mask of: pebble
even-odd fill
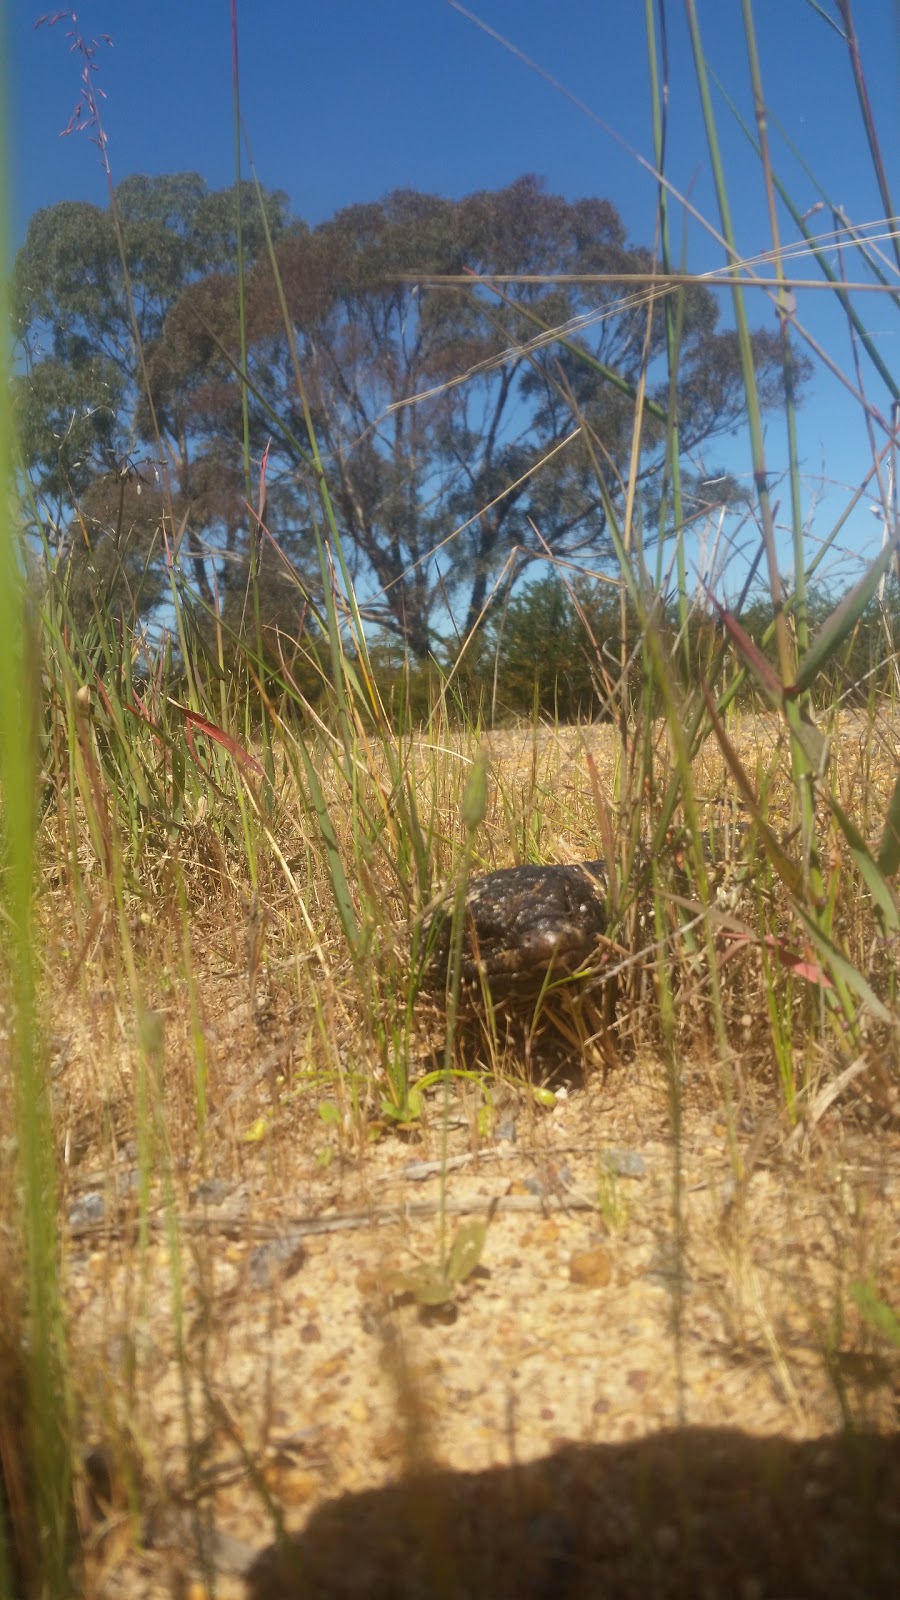
[[[299,1235],[290,1234],[258,1246],[253,1250],[250,1261],[249,1275],[252,1286],[257,1289],[268,1289],[274,1282],[284,1280],[294,1275],[302,1265],[306,1254],[305,1246]]]
[[[231,1196],[235,1188],[234,1184],[225,1180],[214,1178],[201,1181],[191,1192],[191,1199],[193,1203],[201,1205],[219,1205]]]
[[[609,1255],[601,1246],[575,1253],[570,1257],[569,1272],[571,1281],[584,1287],[595,1288],[605,1287],[610,1281],[612,1269]]]
[[[105,1197],[98,1191],[89,1191],[80,1197],[69,1209],[69,1223],[71,1227],[78,1228],[102,1222],[106,1212]]]
[[[600,1153],[600,1162],[606,1171],[617,1176],[637,1179],[646,1176],[647,1169],[645,1160],[638,1152],[609,1148]]]

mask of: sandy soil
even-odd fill
[[[476,1085],[429,1093],[422,1118],[406,1130],[379,1119],[365,1040],[354,1029],[349,982],[310,1002],[317,964],[242,969],[240,895],[230,928],[223,900],[191,908],[192,960],[208,1074],[208,1118],[198,1138],[196,1047],[189,999],[166,968],[181,939],[179,912],[167,933],[161,901],[139,956],[160,1032],[148,1050],[151,1099],[166,1109],[148,1133],[149,1223],[141,1236],[134,1115],[137,1060],[133,1026],[98,955],[72,1004],[64,987],[48,1006],[55,1030],[54,1086],[65,1149],[65,1290],[88,1460],[81,1501],[90,1600],[320,1596],[737,1596],[744,1600],[887,1595],[900,1548],[899,1351],[873,1324],[872,1303],[900,1306],[900,1133],[895,1052],[874,1040],[842,1081],[847,1062],[820,1052],[811,1073],[825,1091],[793,1134],[781,1109],[758,978],[737,1006],[739,1042],[726,1074],[695,1046],[681,1068],[681,1145],[676,1156],[667,1072],[650,1051],[537,1096],[524,1081],[491,1085],[490,1107]],[[597,825],[583,742],[498,736],[482,867],[522,858],[525,840],[540,860],[574,859]],[[397,1276],[435,1273],[443,1236],[446,1245],[459,1227],[490,1218],[480,1262],[440,1307],[422,1307]],[[842,754],[848,789],[874,796],[865,726],[856,759],[852,727]],[[768,756],[779,730],[756,718],[742,746],[748,764]],[[713,806],[722,792],[721,760],[703,753],[697,791]],[[608,729],[588,737],[604,783],[615,755]],[[224,879],[221,845],[208,840],[212,880]],[[884,760],[884,797],[896,762],[893,742]],[[353,1115],[352,1083],[364,1084],[362,1115]],[[317,929],[327,916],[325,896],[309,910]]]
[[[242,1594],[245,1572],[273,1532],[261,1496],[269,1495],[290,1533],[307,1532],[311,1589],[272,1563],[257,1570],[250,1594],[590,1594],[601,1575],[609,1593],[876,1594],[900,1538],[897,1430],[898,1354],[866,1328],[848,1295],[848,1284],[877,1270],[879,1294],[898,1304],[900,1139],[836,1108],[789,1148],[752,1092],[736,1114],[742,1181],[702,1069],[687,1076],[682,1158],[683,1245],[673,1224],[673,1143],[665,1075],[651,1060],[538,1105],[526,1089],[501,1095],[489,1128],[478,1095],[455,1097],[448,1112],[447,1229],[495,1208],[480,1264],[446,1307],[428,1310],[391,1289],[393,1275],[437,1258],[444,1108],[439,1090],[418,1130],[387,1135],[361,1154],[339,1148],[323,1171],[329,1131],[303,1097],[290,1103],[290,1039],[282,1042],[282,1116],[265,1141],[243,1145],[240,1169],[178,1185],[185,1365],[178,1364],[169,1232],[163,1198],[143,1259],[135,1244],[133,1181],[124,1151],[120,1198],[84,1171],[70,1198],[69,1295],[81,1374],[92,1374],[99,1482],[93,1575],[97,1593],[111,1597],[213,1592],[195,1552],[201,1535],[220,1595]],[[140,1483],[140,1549],[127,1510],[127,1473],[102,1438],[122,1412],[132,1373],[136,1432],[156,1474]],[[216,1070],[240,1090],[229,1111],[246,1128],[272,1107],[267,1077],[254,1084],[232,1043]],[[894,1437],[880,1458],[852,1465],[828,1442],[845,1419]],[[810,1505],[827,1525],[835,1557],[793,1566]],[[473,1557],[446,1565],[447,1517],[466,1520]],[[434,1469],[424,1531],[421,1494],[398,1500],[397,1480]],[[613,1504],[610,1553],[588,1532]],[[567,1583],[537,1582],[532,1569],[563,1561]],[[193,1465],[185,1434],[185,1390],[194,1422]],[[517,1564],[515,1525],[534,1551]],[[760,1440],[784,1442],[769,1456]]]

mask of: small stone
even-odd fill
[[[297,1506],[304,1505],[317,1493],[320,1486],[317,1476],[301,1465],[289,1460],[277,1460],[265,1466],[264,1475],[269,1489],[276,1495],[283,1506]]]
[[[631,1178],[640,1178],[646,1175],[646,1164],[644,1158],[637,1152],[611,1148],[601,1152],[600,1161],[606,1171],[617,1176]]]
[[[595,1288],[605,1287],[610,1281],[612,1268],[609,1256],[601,1246],[576,1253],[571,1256],[569,1266],[570,1279],[574,1283],[584,1287]]]
[[[289,1278],[297,1272],[305,1259],[305,1245],[297,1236],[288,1235],[255,1248],[250,1259],[250,1282],[255,1289],[268,1289],[276,1282]]]
[[[644,1274],[646,1281],[671,1292],[675,1287],[683,1293],[689,1292],[692,1287],[692,1280],[674,1247],[670,1245],[665,1245],[655,1252]]]
[[[78,1228],[96,1224],[103,1221],[105,1214],[105,1203],[104,1196],[96,1191],[90,1191],[80,1197],[71,1207],[69,1211],[69,1223],[71,1227]]]
[[[191,1194],[191,1199],[193,1203],[201,1205],[217,1205],[223,1203],[233,1192],[236,1185],[225,1180],[214,1178],[201,1181],[193,1190]]]
[[[555,1243],[560,1237],[560,1227],[557,1221],[552,1217],[543,1219],[533,1227],[530,1233],[530,1241],[539,1244]]]

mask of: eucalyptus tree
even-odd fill
[[[453,200],[399,190],[378,203],[348,207],[312,231],[285,233],[276,252],[290,323],[341,535],[375,615],[423,660],[442,638],[464,638],[481,617],[496,577],[513,556],[520,573],[538,554],[600,559],[609,554],[607,515],[595,466],[598,455],[605,462],[605,490],[620,500],[627,477],[641,364],[648,360],[651,379],[643,420],[640,474],[651,505],[658,490],[670,389],[661,358],[665,342],[664,318],[645,293],[623,291],[621,279],[653,271],[652,253],[628,242],[620,215],[606,199],[565,200],[527,176],[505,188]],[[744,394],[736,336],[717,327],[718,306],[710,289],[693,284],[681,291],[678,415],[681,444],[687,453],[736,428],[744,415]],[[250,295],[250,325],[257,382],[277,411],[299,431],[299,409],[282,305],[263,262]],[[755,333],[754,352],[763,407],[781,398],[780,343],[775,330]],[[301,459],[294,470],[314,490]],[[620,282],[584,281],[601,273]],[[291,450],[278,449],[290,473]]]
[[[658,498],[669,394],[663,317],[644,292],[621,282],[653,270],[652,251],[629,242],[621,217],[606,198],[566,200],[527,175],[506,187],[453,200],[406,190],[342,210],[313,229],[289,218],[283,195],[265,197],[275,241],[276,280],[256,211],[248,202],[246,302],[251,448],[259,458],[267,448],[267,528],[301,573],[309,569],[319,485],[310,464],[294,362],[296,353],[345,555],[367,612],[421,659],[467,635],[482,616],[494,583],[511,560],[520,573],[539,553],[602,560],[609,555],[608,506],[626,491],[639,378],[649,362],[638,471],[649,506]],[[25,460],[44,503],[66,504],[105,483],[129,450],[162,451],[184,523],[197,591],[211,604],[245,571],[252,537],[242,470],[243,424],[232,195],[211,193],[192,175],[130,180],[117,191],[140,335],[132,327],[111,220],[91,207],[60,206],[35,218],[16,266],[15,307],[31,356],[19,390]],[[745,405],[736,338],[717,326],[718,308],[711,289],[695,283],[679,291],[678,423],[681,446],[690,453],[739,425]],[[774,330],[754,334],[754,352],[763,407],[780,399],[780,342]]]
[[[160,567],[164,473],[179,526],[182,520],[198,586],[209,601],[214,598],[203,537],[211,532],[235,547],[246,518],[238,412],[226,434],[221,406],[212,436],[197,424],[197,392],[222,380],[221,352],[192,347],[186,397],[170,394],[165,408],[148,403],[148,360],[161,343],[170,317],[191,283],[208,282],[211,272],[227,274],[233,299],[237,243],[234,189],[211,192],[199,174],[184,173],[158,177],[132,176],[114,192],[121,237],[112,212],[84,202],[63,202],[34,214],[14,266],[10,305],[20,358],[14,394],[22,463],[34,489],[41,529],[68,554],[75,568],[75,587],[86,603],[88,577],[106,575],[114,588],[142,574],[138,610],[151,610],[162,590]],[[265,235],[255,189],[247,184],[242,195],[244,252],[251,266],[264,245]],[[287,197],[275,192],[264,197],[270,232],[278,237],[287,225]]]

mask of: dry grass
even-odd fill
[[[327,660],[291,659],[322,692],[316,707],[263,650],[259,562],[249,562],[254,639],[230,637],[174,559],[167,571],[180,658],[148,648],[141,606],[127,619],[98,587],[84,625],[76,621],[63,551],[87,526],[75,501],[51,527],[23,474],[24,520],[46,557],[41,596],[24,595],[22,543],[0,540],[0,782],[4,783],[0,1262],[0,1596],[175,1597],[644,1595],[879,1597],[888,1592],[900,1549],[897,971],[900,793],[891,608],[872,618],[896,555],[897,388],[847,284],[872,277],[885,311],[898,302],[890,261],[864,230],[812,236],[805,174],[796,204],[774,169],[765,116],[748,133],[770,204],[771,254],[742,262],[696,7],[685,8],[739,352],[754,504],[695,525],[679,419],[684,301],[657,280],[674,268],[667,53],[654,6],[645,10],[658,261],[621,310],[647,312],[640,369],[619,387],[634,400],[630,450],[610,455],[561,366],[558,391],[595,478],[603,544],[621,591],[621,647],[599,643],[592,663],[612,728],[529,728],[491,738],[487,796],[474,732],[445,733],[454,666],[424,736],[393,737],[379,692],[299,365],[294,372],[309,448],[309,527],[317,556],[316,625]],[[616,1026],[598,1054],[600,1011],[557,998],[523,1032],[492,1013],[463,1028],[452,982],[446,1019],[418,993],[419,932],[448,885],[462,907],[466,875],[513,863],[602,857],[622,899],[605,952],[618,978]],[[830,529],[810,504],[794,398],[807,347],[858,395],[870,463]],[[885,546],[846,598],[811,626],[808,587],[827,573],[857,501],[880,497]],[[689,572],[697,535],[715,574],[738,547],[767,579],[772,658]],[[782,267],[786,217],[846,313],[852,360],[811,340]],[[783,406],[778,430],[753,357],[749,305],[778,309]],[[83,119],[106,169],[124,282],[129,268],[88,40],[68,34],[84,73]],[[642,479],[663,445],[644,399],[669,392],[658,507]],[[743,6],[747,69],[758,114],[766,104],[750,4]],[[181,484],[164,482],[166,556],[182,544]],[[869,105],[849,5],[837,7],[858,100]],[[893,209],[869,112],[863,128],[888,233]],[[267,260],[293,357],[296,334],[271,238]],[[0,387],[0,483],[13,483],[4,388]],[[247,385],[243,447],[248,482],[259,395]],[[540,331],[575,357],[569,324]],[[779,715],[736,716],[755,693]],[[242,182],[234,34],[236,183]],[[32,872],[33,773],[41,805]],[[258,525],[264,533],[266,450],[260,468]],[[836,285],[830,255],[837,240],[847,278]],[[237,374],[251,370],[246,347],[228,354]],[[125,382],[142,391],[145,353]],[[838,715],[847,693],[867,710]]]
[[[843,1467],[829,1454],[761,1461],[755,1435],[799,1441],[896,1429],[898,1352],[859,1311],[853,1285],[894,1306],[899,1301],[897,1059],[875,1030],[855,1053],[857,1071],[830,1105],[824,1092],[850,1061],[833,1026],[790,1028],[790,1011],[808,1018],[807,988],[735,931],[742,918],[796,947],[798,935],[761,867],[715,929],[729,1048],[716,1049],[702,956],[680,953],[676,1061],[680,1138],[673,1140],[673,1063],[661,1051],[652,962],[632,965],[633,984],[620,1003],[621,1063],[605,1084],[577,1058],[539,1094],[540,1058],[466,1045],[472,1077],[425,1093],[422,1114],[403,1123],[388,1115],[392,1073],[420,1080],[440,1062],[440,1030],[424,1002],[411,1016],[397,975],[408,963],[409,917],[386,854],[372,853],[357,892],[384,1009],[373,1025],[371,989],[363,1005],[305,803],[286,766],[267,840],[261,828],[253,892],[224,799],[144,848],[140,897],[126,889],[119,912],[87,829],[78,841],[79,889],[60,856],[57,812],[45,818],[41,1003],[58,1141],[64,1282],[76,1409],[86,1464],[77,1500],[88,1596],[243,1593],[241,1572],[281,1525],[293,1532],[341,1492],[384,1494],[345,1511],[380,1525],[388,1553],[376,1556],[314,1518],[311,1590],[261,1569],[253,1594],[418,1593],[408,1550],[429,1494],[389,1498],[406,1471],[506,1471],[477,1487],[477,1515],[462,1478],[441,1480],[440,1502],[460,1503],[475,1548],[507,1549],[479,1529],[499,1495],[528,1530],[545,1517],[541,1560],[565,1559],[574,1595],[605,1573],[613,1593],[635,1594],[639,1556],[662,1594],[725,1572],[717,1543],[701,1532],[712,1514],[733,1528],[733,1583],[757,1581],[759,1527],[782,1497],[801,1492],[846,1531],[840,1562],[796,1566],[773,1534],[761,1591],[838,1595],[848,1574],[861,1594],[898,1530],[888,1501],[897,1452],[881,1461],[869,1534]],[[509,732],[493,739],[489,811],[476,839],[475,871],[530,858],[572,860],[596,853],[596,804],[584,752],[591,750],[605,792],[616,792],[617,745],[609,728]],[[669,1449],[686,1450],[698,1492],[676,1512],[663,1485],[630,1510],[645,1529],[620,1571],[585,1537],[577,1506],[607,1501],[621,1472],[655,1484],[658,1430],[682,1426]],[[390,1274],[437,1255],[443,1183],[452,1222],[495,1209],[481,1266],[439,1316],[389,1293]],[[407,755],[423,814],[433,818],[436,879],[451,876],[459,843],[459,806],[473,741],[416,745]],[[836,765],[857,818],[883,815],[896,770],[900,728],[848,720],[836,730]],[[733,732],[747,768],[772,772],[767,815],[789,837],[791,789],[775,720],[746,718]],[[836,912],[845,947],[883,989],[887,962],[870,944],[870,915],[858,898]],[[693,771],[704,817],[741,812],[709,744]],[[474,1555],[461,1592],[444,1560],[439,1518],[427,1593],[495,1593]],[[794,1076],[790,1114],[765,1012],[767,991],[785,1005]],[[594,1447],[558,1472],[571,1491],[564,1507],[539,1466],[562,1443]],[[760,1485],[752,1516],[739,1511],[747,1473]],[[538,1593],[506,1568],[510,1594]],[[680,1226],[672,1203],[676,1169],[684,1202]],[[381,783],[376,752],[361,788]],[[648,1460],[615,1452],[646,1440]]]

